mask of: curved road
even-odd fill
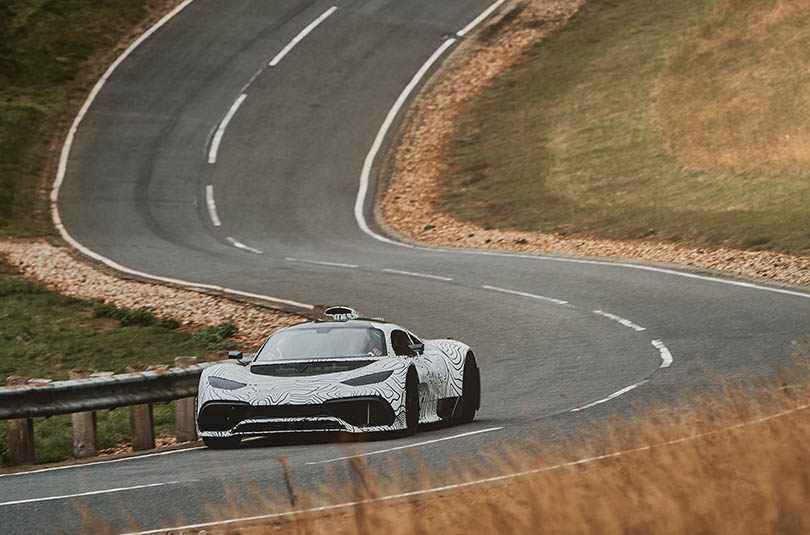
[[[428,75],[467,34],[465,30],[491,5],[489,0],[232,1],[195,0],[147,39],[114,71],[83,118],[72,144],[57,207],[66,231],[86,249],[130,270],[302,303],[344,303],[403,324],[428,337],[454,336],[474,346],[483,372],[483,408],[473,425],[426,429],[410,439],[341,443],[305,439],[278,443],[250,442],[234,453],[196,449],[111,463],[0,477],[0,517],[12,532],[44,531],[55,525],[73,533],[93,515],[116,532],[162,528],[239,515],[224,504],[245,504],[240,514],[256,514],[254,490],[283,489],[278,457],[287,456],[299,489],[311,489],[348,470],[344,457],[375,452],[363,458],[370,471],[385,479],[414,452],[444,479],[453,478],[454,468],[445,455],[450,449],[466,460],[537,435],[541,425],[550,439],[583,429],[583,423],[716,388],[721,378],[757,380],[792,362],[790,343],[810,333],[810,294],[655,266],[569,258],[408,247],[386,241],[372,222],[373,179],[402,113],[394,103],[407,104],[409,83],[418,90],[417,72]],[[372,186],[354,210],[363,178]],[[380,132],[388,116],[392,128]],[[403,490],[419,486],[405,480]]]

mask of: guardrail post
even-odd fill
[[[135,451],[152,449],[155,448],[152,404],[143,404],[141,405],[135,405],[130,407],[130,416],[132,436],[132,446]]]
[[[24,464],[32,464],[35,460],[33,419],[18,419],[8,420],[9,462],[10,466],[16,466]],[[8,386],[25,384],[28,379],[27,377],[13,376],[9,376],[6,383]]]
[[[98,452],[97,447],[97,417],[95,411],[90,411],[71,414],[74,445],[74,454],[76,458],[83,458],[96,456]],[[69,376],[70,380],[89,378],[92,371],[70,371]]]
[[[197,440],[195,416],[195,397],[192,397],[175,400],[176,418],[176,437],[178,442],[185,442]],[[180,356],[175,358],[174,363],[175,367],[182,367],[192,365],[197,363],[197,357],[191,356]]]

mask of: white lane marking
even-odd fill
[[[648,382],[649,381],[645,379],[622,389],[606,397],[583,406],[577,407],[570,410],[572,412],[578,412],[609,401],[630,391]],[[659,340],[652,340],[651,343],[655,348],[659,350],[661,359],[662,361],[659,368],[666,368],[670,367],[674,360],[669,350],[663,342]]]
[[[246,245],[238,241],[231,237],[226,237],[226,240],[236,247],[242,249],[252,252],[256,254],[263,254],[263,251],[257,249]]]
[[[460,434],[411,444],[359,454],[305,463],[308,465],[314,465],[323,464],[352,459],[382,454],[421,446],[450,440],[489,432],[503,429],[503,427],[494,427]]]
[[[353,269],[358,267],[358,265],[325,261],[311,260],[295,258],[289,257],[284,258],[286,261],[302,263],[317,265],[333,267],[338,267],[349,268]]]
[[[167,527],[145,531],[128,533],[124,535],[150,535],[174,531],[188,530],[277,518],[335,510],[411,497],[438,493],[456,489],[501,481],[588,464],[604,460],[642,452],[649,451],[656,447],[675,445],[763,422],[810,408],[810,404],[805,404],[776,414],[751,421],[738,424],[722,429],[634,448],[533,469],[490,477],[466,482],[383,496],[381,497],[298,510],[203,523],[172,527]]]
[[[221,226],[221,222],[217,214],[212,185],[206,185],[205,192],[206,199],[206,203],[211,220],[213,225],[217,227]]]
[[[382,269],[381,271],[394,274],[431,279],[445,281],[452,281],[454,278],[447,277],[421,273],[398,270],[392,269]]]
[[[142,43],[195,0],[185,0],[151,27],[122,52],[108,68],[94,86],[76,116],[67,135],[61,151],[57,174],[50,196],[52,203],[52,214],[55,224],[61,224],[56,206],[60,189],[65,177],[67,166],[67,161],[71,150],[74,137],[79,125],[105,83],[121,63]]]
[[[626,387],[618,391],[613,393],[606,397],[583,406],[577,407],[570,410],[570,412],[578,412],[592,407],[609,401],[626,393],[648,382],[648,380],[643,380],[636,383]]]
[[[457,37],[462,37],[468,33],[473,29],[496,10],[499,6],[505,2],[505,0],[498,0],[489,7],[476,18],[465,27],[461,30],[456,33]]]
[[[6,506],[22,504],[65,499],[80,497],[97,495],[121,492],[146,488],[152,488],[160,486],[174,485],[182,482],[179,481],[166,482],[133,486],[129,487],[124,487],[79,493],[64,495],[43,497],[39,498],[24,499],[4,502],[0,502],[0,506]]]
[[[646,330],[646,328],[636,324],[629,320],[613,314],[599,310],[594,310],[593,312],[598,315],[602,316],[615,321],[624,326],[632,329],[639,332]]]
[[[321,15],[307,26],[297,35],[269,62],[269,66],[275,66],[301,41],[320,24],[333,13],[337,10],[337,6],[333,6],[327,10]]]
[[[85,247],[71,236],[62,223],[58,205],[59,194],[66,174],[68,160],[72,147],[73,140],[80,124],[99,93],[109,78],[118,67],[136,48],[186,7],[195,0],[185,0],[146,31],[127,48],[108,68],[92,89],[73,121],[62,147],[57,174],[51,193],[51,211],[52,219],[62,238],[83,254],[100,262],[115,270],[135,276],[155,281],[193,288],[207,289],[231,293],[259,299],[311,311],[312,305],[289,300],[239,291],[214,285],[201,284],[172,278],[158,276],[124,267],[116,262]]]
[[[354,212],[355,218],[361,231],[376,240],[393,245],[409,248],[414,248],[414,246],[392,240],[371,230],[367,224],[363,210],[369,186],[370,177],[374,161],[391,126],[400,110],[411,93],[432,66],[444,53],[456,41],[452,38],[445,41],[426,61],[403,90],[388,113],[378,132],[370,149],[365,159],[360,178],[360,185],[355,203]]]
[[[247,97],[247,94],[242,93],[234,102],[225,116],[219,125],[213,138],[209,152],[208,159],[208,163],[212,164],[216,162],[218,151],[223,137],[229,123],[241,105]]]
[[[658,340],[652,340],[651,343],[655,348],[659,350],[662,362],[659,368],[668,368],[673,362],[673,358],[670,351],[667,347],[662,341]]]
[[[486,285],[482,285],[481,288],[508,294],[516,295],[535,299],[549,302],[560,305],[566,305],[569,303],[566,301],[557,299],[539,295],[524,292]]]
[[[90,462],[44,468],[34,470],[4,474],[0,474],[0,478],[26,475],[71,469],[97,465],[116,463],[134,460],[138,460],[158,456],[162,456],[203,449],[208,449],[204,446],[195,447],[154,453],[101,461]]]
[[[445,249],[409,246],[419,250],[437,253],[462,254],[504,257],[578,264],[617,267],[641,270],[718,283],[769,292],[795,296],[810,299],[810,293],[794,291],[716,277],[705,276],[687,272],[632,263],[557,257],[540,254],[531,255],[527,254],[457,249]]]

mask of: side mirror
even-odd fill
[[[416,344],[411,344],[408,346],[413,356],[423,353],[424,349],[424,344],[422,343],[414,343]]]
[[[232,359],[241,360],[243,357],[243,353],[240,351],[229,351],[228,354],[228,359]]]

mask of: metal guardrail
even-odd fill
[[[218,363],[208,362],[163,370],[158,370],[46,383],[0,387],[0,420],[30,418],[108,409],[143,404],[163,402],[196,396],[200,376],[203,370]]]

